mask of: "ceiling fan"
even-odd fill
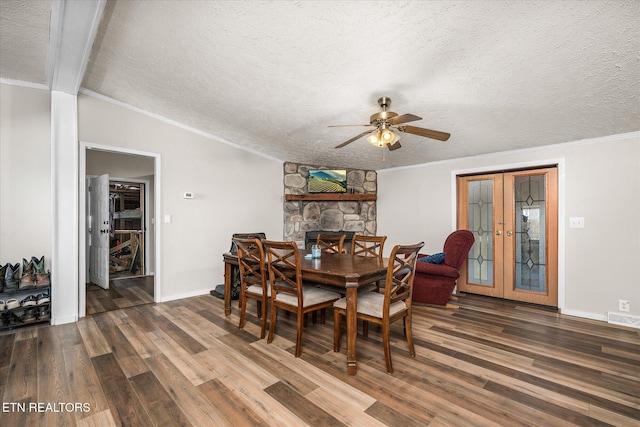
[[[422,118],[412,114],[408,114],[398,115],[397,113],[387,110],[391,103],[391,99],[387,97],[380,97],[377,102],[383,110],[370,116],[370,124],[362,125],[333,125],[328,127],[359,126],[373,126],[374,130],[368,130],[342,143],[334,148],[341,148],[367,135],[368,142],[377,147],[383,147],[387,146],[391,151],[401,148],[400,139],[391,129],[395,129],[401,132],[412,134],[442,141],[447,141],[451,135],[448,133],[407,125],[405,123],[421,120]]]

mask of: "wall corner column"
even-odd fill
[[[51,166],[52,198],[52,245],[51,268],[51,301],[52,305],[51,324],[56,325],[78,321],[79,252],[78,245],[79,232],[78,215],[79,210],[78,193],[79,166],[78,161],[78,133],[77,96],[57,91],[51,91]]]

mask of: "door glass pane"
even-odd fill
[[[474,232],[475,242],[470,251],[468,257],[468,283],[492,286],[493,280],[493,180],[480,180],[478,181],[470,181],[468,184],[468,205],[469,219],[468,217],[469,230]]]
[[[516,261],[515,270],[515,289],[545,293],[547,288],[546,279],[546,246],[545,237],[546,233],[545,226],[546,222],[545,201],[545,176],[541,175],[515,177],[515,202],[516,228],[515,257]]]

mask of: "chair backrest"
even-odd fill
[[[233,242],[236,246],[240,273],[240,278],[242,289],[252,285],[256,285],[261,286],[263,290],[263,294],[266,293],[267,272],[265,266],[265,257],[262,242],[258,239],[232,238]]]
[[[234,233],[232,236],[232,240],[231,247],[229,252],[234,253],[238,252],[237,251],[236,245],[233,241],[234,238],[249,239],[258,239],[262,240],[266,239],[266,234],[261,232],[257,232],[259,233]]]
[[[324,234],[322,233],[317,236],[316,244],[321,246],[321,251],[329,253],[344,253],[344,241],[347,235],[343,234]]]
[[[298,305],[302,307],[302,283],[299,251],[296,242],[284,242],[264,240],[263,243],[265,247],[267,256],[267,261],[272,299],[274,299],[278,293],[287,293],[297,296],[298,300]]]
[[[449,235],[445,241],[443,249],[445,256],[444,264],[456,268],[458,271],[462,266],[475,240],[473,233],[468,230],[456,230]]]
[[[390,304],[402,300],[406,302],[408,308],[410,308],[415,274],[416,263],[420,249],[424,246],[424,242],[412,245],[396,245],[393,249],[390,256],[384,291],[384,302],[383,315],[388,317]]]
[[[368,256],[382,258],[384,244],[388,236],[369,236],[357,234],[353,236],[351,248],[351,255]]]

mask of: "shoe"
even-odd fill
[[[25,322],[32,322],[36,320],[38,316],[38,308],[36,307],[30,307],[25,310],[25,313],[22,319]]]
[[[22,317],[24,316],[24,312],[25,311],[21,310],[20,311],[10,312],[9,319],[9,324],[12,325],[18,325],[23,323]]]
[[[0,292],[3,292],[5,287],[5,277],[7,266],[10,264],[5,264],[7,265],[0,266]]]
[[[6,301],[6,309],[9,310],[20,307],[20,303],[17,299],[13,298]]]
[[[50,297],[48,293],[42,293],[37,295],[36,300],[38,306],[45,304],[50,302]]]
[[[50,318],[50,304],[45,304],[37,307],[38,313],[37,318],[38,316],[38,320],[49,320]]]
[[[4,311],[6,308],[6,304],[4,300],[0,300],[0,311]]]
[[[35,295],[29,295],[21,301],[21,306],[24,307],[31,306],[35,306],[37,303],[37,299]]]
[[[33,257],[31,259],[33,263],[36,277],[36,287],[38,288],[50,286],[50,273],[45,270],[44,257],[43,255],[40,259]]]
[[[9,263],[5,265],[5,291],[19,290],[20,277],[19,272],[20,264],[18,263],[12,265]]]
[[[19,290],[27,290],[35,288],[35,283],[36,279],[34,273],[34,266],[33,261],[28,261],[24,258],[23,261],[22,278],[20,279]]]
[[[38,260],[35,256],[31,258],[31,262],[33,263],[34,269],[34,273],[37,274],[41,273],[45,273],[44,256],[43,256],[39,259]]]

